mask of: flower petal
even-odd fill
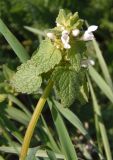
[[[93,32],[92,34],[90,31],[90,33],[87,31],[86,30],[82,38],[85,42],[86,41],[93,40],[94,38]]]
[[[66,49],[70,49],[71,48],[70,44],[66,43],[64,45],[65,50]]]
[[[87,31],[90,32],[96,31],[98,28],[98,26],[94,25],[92,25],[88,27]]]
[[[66,42],[66,45],[69,41],[69,37],[68,34],[63,34],[61,37],[62,43],[65,44]]]

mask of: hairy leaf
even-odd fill
[[[85,72],[81,71],[78,74],[74,69],[67,67],[56,67],[56,68],[53,73],[52,77],[55,83],[56,90],[58,94],[61,99],[61,103],[62,103],[64,107],[68,107],[73,103],[75,99],[77,99],[81,102],[83,103],[83,102],[87,101],[87,94],[86,90],[83,85],[85,82]]]
[[[30,93],[37,91],[37,89],[41,86],[42,80],[41,76],[39,76],[37,69],[34,65],[30,64],[30,61],[27,61],[29,62],[23,64],[19,67],[17,72],[16,73],[13,77],[11,81],[11,85],[14,87],[17,92],[27,93],[31,94]]]
[[[61,99],[61,101],[63,105],[63,106],[67,107],[71,105],[74,101],[78,90],[78,85],[76,83],[76,79],[77,75],[74,70],[69,70],[69,68],[65,67],[57,67],[53,73],[53,79],[55,82],[56,89]]]
[[[49,39],[47,39],[43,41],[42,42],[40,45],[39,51],[36,54],[31,60],[31,63],[35,66],[36,66],[38,73],[39,74],[46,72],[47,72],[52,69],[53,69],[55,65],[57,65],[60,61],[62,57],[61,58],[61,54],[60,50],[57,49],[52,43]]]
[[[54,68],[54,66],[60,62],[61,58],[61,52],[53,45],[49,39],[43,40],[40,46],[39,51],[33,56],[31,60],[29,60],[25,63],[21,65],[18,69],[17,73],[16,73],[11,81],[12,86],[16,89],[16,91],[24,93],[31,93],[37,91],[37,89],[41,86],[42,80],[40,74],[48,71]]]

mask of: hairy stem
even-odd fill
[[[31,119],[30,121],[27,129],[26,132],[23,143],[21,150],[20,156],[19,160],[25,160],[27,153],[30,143],[35,127],[38,120],[40,116],[42,110],[49,94],[53,86],[53,82],[51,81],[50,80],[46,88],[45,89],[43,94],[39,100],[37,104]]]

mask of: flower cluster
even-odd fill
[[[94,38],[93,32],[97,30],[98,26],[94,25],[90,25],[92,26],[89,26],[87,30],[81,35],[81,33],[81,32],[83,32],[78,29],[77,28],[71,31],[71,34],[72,36],[77,38],[78,37],[81,39],[79,40],[88,41],[95,39]],[[69,43],[70,37],[70,31],[69,31],[64,28],[65,27],[59,24],[56,25],[59,27],[61,27],[62,32],[61,33],[61,41],[65,49],[70,49],[71,47]],[[54,41],[56,37],[54,33],[50,32],[48,32],[47,35],[47,37]],[[79,37],[80,34],[81,36]]]
[[[53,41],[55,46],[60,49],[62,50],[64,49],[69,50],[71,47],[72,41],[75,41],[76,44],[76,40],[82,41],[86,41],[85,42],[93,40],[94,38],[93,32],[97,30],[98,28],[98,26],[94,25],[89,26],[87,29],[88,30],[83,31],[82,24],[83,26],[83,21],[78,17],[78,13],[76,12],[73,16],[72,14],[68,16],[68,13],[65,17],[65,13],[63,16],[59,16],[59,17],[56,22],[56,27],[54,29],[47,33],[47,37]],[[86,59],[88,60],[83,60],[82,64],[81,62],[81,67],[85,68],[89,66],[90,65],[94,65],[94,61],[90,59]],[[63,17],[62,19],[61,21],[61,17]],[[67,15],[67,19],[66,17]]]

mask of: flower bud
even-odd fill
[[[55,38],[55,35],[53,33],[49,32],[47,33],[47,37],[51,39],[52,40],[56,39]]]
[[[75,37],[77,37],[79,35],[80,31],[79,29],[75,29],[72,31],[72,35]]]

